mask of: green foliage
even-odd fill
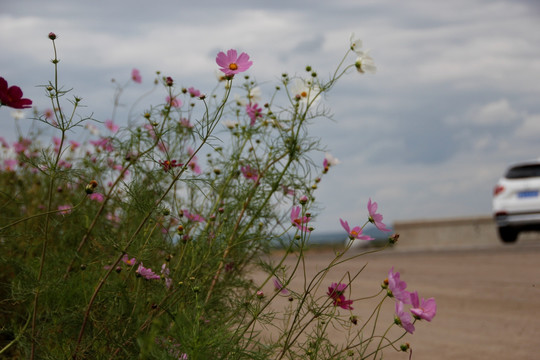
[[[53,117],[37,117],[34,121],[57,132],[54,146],[42,146],[38,137],[26,140],[24,149],[17,151],[17,168],[0,172],[0,243],[2,250],[0,257],[0,351],[14,358],[75,359],[253,359],[284,358],[329,359],[348,358],[347,351],[367,349],[375,337],[338,345],[329,339],[329,327],[352,331],[347,315],[340,315],[331,297],[317,293],[329,269],[342,261],[343,252],[314,279],[306,279],[303,291],[263,295],[262,288],[274,278],[282,279],[285,289],[304,262],[310,231],[296,225],[307,225],[318,178],[326,173],[310,159],[313,153],[322,150],[319,140],[309,137],[308,126],[312,119],[325,116],[316,103],[355,63],[342,68],[342,61],[332,78],[324,82],[313,73],[306,80],[284,77],[258,117],[251,119],[244,106],[253,104],[257,84],[246,76],[240,85],[238,75],[222,79],[213,93],[191,98],[187,91],[171,86],[172,80],[157,76],[165,97],[184,100],[181,108],[169,103],[155,105],[123,129],[111,130],[96,138],[86,127],[85,136],[94,139],[81,144],[69,143],[72,129],[95,123],[93,119],[77,117],[81,99],[62,102],[67,92],[55,80],[44,87],[54,109]],[[268,255],[278,242],[285,246],[283,258],[275,264]],[[291,207],[298,204],[300,195],[306,196],[297,219],[291,219]],[[300,80],[309,96],[292,91],[292,81]],[[284,312],[276,312],[270,306],[274,301],[287,299]],[[254,270],[268,274],[263,284],[251,281]],[[240,100],[229,99],[233,87],[247,94]],[[383,335],[377,349],[395,345]],[[286,257],[295,258],[293,267],[283,267]],[[56,80],[59,61],[53,61]],[[123,90],[118,86],[115,104]],[[267,329],[278,334],[268,338]],[[358,275],[352,274],[347,285]]]

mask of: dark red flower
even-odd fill
[[[18,86],[14,86],[8,87],[7,81],[2,77],[0,77],[0,104],[17,109],[31,108],[32,101],[26,98],[22,98],[23,94],[22,90]]]

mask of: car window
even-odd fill
[[[509,179],[513,179],[533,177],[540,177],[540,164],[533,164],[529,165],[522,165],[513,167],[508,170],[505,177]]]

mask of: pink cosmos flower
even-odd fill
[[[187,89],[187,90],[191,97],[199,97],[201,96],[201,92],[197,89],[193,88],[195,87],[191,87]]]
[[[350,240],[356,239],[369,241],[375,239],[367,235],[362,235],[362,229],[359,225],[355,227],[351,230],[347,221],[345,221],[340,218],[340,222],[342,226],[347,232],[349,236]]]
[[[17,86],[13,86],[9,87],[7,81],[2,77],[0,77],[0,104],[6,106],[18,109],[30,108],[32,104],[31,100],[26,98],[22,98],[23,94],[22,90]]]
[[[370,198],[368,202],[368,206],[367,206],[369,214],[369,221],[375,225],[379,230],[389,232],[392,230],[385,227],[387,226],[382,222],[383,216],[377,213],[376,213],[378,206],[376,202],[372,203],[371,198]]]
[[[91,144],[95,146],[96,148],[100,148],[105,151],[110,153],[114,151],[114,148],[112,144],[112,140],[108,138],[102,138],[99,140],[91,140],[90,143]]]
[[[190,157],[193,156],[188,165],[195,174],[201,174],[202,172],[201,168],[200,167],[197,162],[197,158],[198,157],[194,156],[193,157],[194,151],[190,146],[188,149],[188,153]]]
[[[399,272],[394,272],[393,266],[389,271],[387,280],[388,282],[388,295],[395,298],[400,301],[406,304],[411,304],[411,296],[409,292],[405,290],[407,286],[406,282],[400,280],[400,276]]]
[[[13,159],[5,159],[4,162],[4,166],[6,171],[14,171],[18,163],[17,160]]]
[[[416,319],[423,319],[429,322],[432,320],[436,313],[436,303],[434,298],[424,299],[423,297],[420,302],[417,291],[410,293],[412,307],[410,311]]]
[[[193,125],[188,118],[181,118],[179,122],[181,126],[186,128],[190,129],[194,127]]]
[[[77,149],[80,145],[81,144],[73,140],[71,140],[69,141],[70,145],[70,149],[73,151]]]
[[[305,216],[301,216],[301,210],[302,212],[301,206],[296,206],[292,208],[291,213],[291,219],[292,225],[304,232],[310,232],[309,228],[307,226],[308,221],[309,223],[310,218]]]
[[[182,163],[178,163],[177,160],[173,160],[169,161],[170,160],[163,160],[165,161],[160,161],[159,163],[163,168],[164,171],[167,172],[171,169],[175,167],[180,167],[184,165]]]
[[[61,146],[62,141],[61,139],[57,137],[53,137],[54,149],[55,152],[58,153],[60,149],[60,144]]]
[[[327,295],[333,299],[333,305],[338,306],[346,310],[354,310],[351,306],[354,300],[347,300],[343,294],[347,287],[347,284],[339,283],[332,283],[328,290]]]
[[[243,72],[249,69],[252,65],[252,61],[249,61],[249,56],[243,52],[238,57],[236,49],[229,49],[226,54],[223,52],[219,52],[216,57],[216,63],[221,67],[220,70],[228,76],[232,76],[238,73]]]
[[[170,105],[172,107],[176,108],[180,108],[182,105],[183,104],[181,100],[176,97],[170,98],[172,97],[168,96],[166,98],[166,103]]]
[[[19,141],[14,143],[13,146],[14,151],[18,154],[21,154],[25,152],[29,147],[32,143],[33,142],[29,139],[25,138],[21,138]]]
[[[116,133],[118,131],[119,127],[118,125],[114,124],[115,123],[111,120],[109,119],[105,121],[105,125],[111,132]]]
[[[50,121],[54,119],[54,113],[53,109],[49,109],[51,108],[47,109],[46,109],[43,114],[45,118],[46,119]]]
[[[59,204],[58,209],[62,215],[66,215],[72,212],[72,206],[70,205],[60,205]]]
[[[131,76],[132,80],[137,83],[141,83],[142,82],[142,78],[138,69],[134,68],[132,71]]]
[[[248,165],[246,166],[242,166],[241,169],[240,169],[243,175],[246,179],[249,179],[255,182],[258,182],[259,180],[259,174],[257,170],[258,169],[253,168]]]
[[[262,118],[262,108],[259,107],[258,104],[254,103],[254,104],[251,103],[246,105],[246,112],[250,118],[250,125],[253,126],[258,118]]]
[[[144,267],[142,262],[140,262],[138,267],[136,271],[136,274],[148,280],[159,279],[161,279],[161,277],[152,271],[152,269]]]
[[[124,254],[122,258],[122,260],[126,265],[131,266],[135,265],[137,261],[136,262],[136,258],[131,258],[131,260],[127,254]]]
[[[68,169],[70,169],[72,167],[72,163],[69,162],[63,159],[62,159],[58,162],[58,166],[61,167]]]
[[[104,201],[104,195],[100,193],[93,193],[89,195],[88,194],[88,198],[97,202],[101,202],[100,203]]]
[[[281,294],[285,295],[289,295],[290,293],[276,276],[275,278],[274,276],[273,281],[274,287],[277,292],[278,290]]]
[[[403,306],[404,306],[403,302],[399,301],[397,301],[395,307],[396,311],[395,322],[398,326],[399,324],[404,329],[412,335],[415,329],[415,328],[412,322],[412,320],[410,314],[404,311]]]
[[[206,220],[201,215],[193,213],[191,213],[187,210],[185,209],[181,211],[184,217],[185,215],[187,219],[194,222],[203,222]]]

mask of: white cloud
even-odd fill
[[[473,124],[484,126],[509,124],[517,121],[520,117],[519,113],[511,106],[507,99],[503,99],[489,103],[481,107],[472,110],[468,115],[468,117]]]

